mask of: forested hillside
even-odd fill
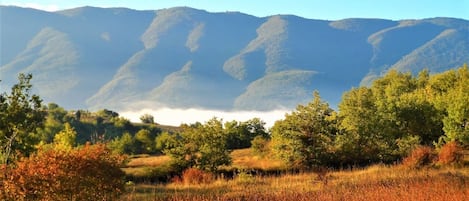
[[[454,68],[469,61],[469,22],[461,19],[441,18],[393,21],[382,19],[346,19],[335,21],[307,19],[289,15],[278,15],[259,18],[236,12],[214,13],[183,7],[151,11],[140,11],[121,8],[106,8],[84,7],[54,12],[48,12],[24,8],[0,6],[0,33],[0,88],[5,89],[13,84],[19,72],[33,73],[35,79],[34,88],[46,102],[54,102],[65,108],[98,109],[106,108],[115,111],[122,111],[132,109],[168,107],[177,108],[202,108],[232,110],[270,110],[280,108],[293,108],[299,103],[305,103],[310,99],[312,90],[320,90],[322,98],[335,107],[340,101],[341,94],[353,87],[366,86],[391,69],[415,74],[425,67],[432,74]]]

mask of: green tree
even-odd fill
[[[174,138],[178,141],[174,147],[164,150],[164,152],[170,155],[173,159],[175,163],[185,167],[193,167],[204,170],[215,171],[220,165],[228,165],[231,163],[231,159],[226,144],[227,139],[224,133],[222,121],[215,118],[213,118],[204,124],[198,123],[190,125],[181,125],[182,129],[182,132]]]
[[[345,93],[339,106],[340,122],[341,133],[335,140],[336,151],[340,161],[343,163],[366,163],[382,161],[387,162],[394,161],[397,157],[401,157],[408,151],[395,151],[405,149],[404,147],[413,147],[412,143],[418,142],[423,145],[430,145],[442,135],[442,129],[443,125],[441,121],[444,116],[444,112],[436,107],[433,100],[434,95],[432,89],[429,85],[432,81],[428,71],[424,70],[417,77],[413,77],[410,73],[401,73],[391,69],[385,76],[374,81],[371,87],[362,87]],[[447,93],[445,87],[438,86],[438,93]]]
[[[50,143],[52,142],[55,135],[59,132],[64,129],[64,125],[65,119],[67,112],[61,107],[54,103],[49,103],[47,107],[44,108],[47,114],[45,117],[44,127],[39,129],[38,130],[38,131],[40,138],[41,143],[45,144]]]
[[[155,140],[155,136],[147,129],[140,129],[135,135],[135,142],[137,149],[137,153],[151,153],[153,152],[155,148],[154,144]]]
[[[140,121],[141,119],[142,123],[149,124],[154,124],[155,122],[154,120],[154,116],[150,114],[146,113],[147,114],[143,114],[141,117],[140,115]]]
[[[177,142],[176,135],[165,131],[163,132],[155,138],[155,145],[157,150],[160,151],[161,151],[174,148],[177,144]]]
[[[55,135],[54,140],[54,145],[56,149],[67,150],[71,150],[76,144],[76,138],[77,134],[75,130],[73,129],[69,123],[65,123],[64,128],[64,129]]]
[[[0,95],[0,154],[2,159],[1,163],[7,164],[12,158],[12,154],[18,153],[24,155],[28,155],[36,148],[34,147],[38,142],[38,137],[36,133],[36,129],[43,127],[44,117],[44,113],[41,109],[41,105],[42,101],[39,96],[30,94],[32,86],[30,82],[32,75],[19,74],[18,79],[19,83],[14,85],[11,89],[10,94],[2,93]]]
[[[367,162],[380,160],[380,153],[383,152],[383,137],[381,133],[383,129],[380,126],[380,118],[377,114],[377,108],[374,102],[374,98],[371,89],[361,87],[345,93],[339,106],[339,112],[340,122],[339,127],[342,132],[337,136],[334,143],[337,157],[339,162],[343,164],[363,163]]]
[[[254,118],[244,122],[232,121],[224,123],[224,130],[227,136],[227,149],[236,149],[247,148],[251,147],[251,141],[257,136],[261,136],[267,138],[269,137],[264,127],[265,123],[258,118]]]
[[[251,142],[252,146],[251,147],[253,152],[257,155],[263,157],[267,155],[269,151],[269,139],[266,138],[260,135],[257,135]]]
[[[317,91],[315,90],[313,100],[306,105],[298,105],[295,111],[290,114],[286,114],[284,120],[280,120],[275,123],[272,129],[272,143],[274,152],[292,168],[311,169],[317,168],[326,165],[331,161],[331,143],[336,133],[336,116],[334,111],[326,103],[322,101]]]
[[[465,145],[469,145],[469,70],[466,64],[464,67],[460,68],[456,71],[456,80],[452,88],[448,92],[446,96],[446,106],[447,116],[443,120],[444,125],[443,129],[445,132],[445,141],[459,141]]]
[[[126,132],[122,135],[122,136],[114,138],[108,145],[109,147],[114,153],[119,154],[134,154],[135,152],[134,141],[130,133]]]

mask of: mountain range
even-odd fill
[[[340,101],[343,92],[361,85],[369,85],[371,81],[391,69],[415,73],[425,68],[434,73],[457,67],[469,62],[469,21],[463,19],[437,18],[414,20],[358,19],[346,19],[333,21],[308,19],[292,15],[279,15],[264,17],[257,17],[237,12],[212,13],[187,7],[180,7],[158,10],[133,10],[125,8],[107,8],[87,7],[51,12],[18,7],[0,6],[0,89],[5,89],[15,83],[19,72],[33,73],[34,90],[47,102],[54,102],[66,108],[109,109],[118,111],[142,108],[200,108],[226,110],[257,110],[261,111],[294,107],[311,99],[313,90],[318,90],[323,98],[334,106]]]

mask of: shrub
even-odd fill
[[[438,159],[438,164],[445,165],[452,165],[459,164],[462,162],[463,156],[463,150],[456,141],[451,141],[442,146],[439,152]]]
[[[88,200],[91,198],[94,200],[112,200],[116,198],[123,192],[124,188],[123,173],[120,168],[123,160],[119,157],[110,154],[109,150],[103,145],[87,145],[82,148],[73,149],[69,151],[49,149],[34,154],[27,158],[20,159],[14,167],[6,167],[2,184],[0,184],[0,199],[5,200]]]
[[[262,136],[258,135],[251,141],[251,147],[254,153],[259,156],[263,157],[267,155],[269,151],[269,140]]]
[[[415,148],[403,161],[403,165],[410,168],[421,168],[430,165],[434,161],[435,157],[435,155],[432,148],[427,146],[422,146]]]
[[[187,185],[192,184],[206,184],[211,183],[214,179],[214,178],[213,174],[200,170],[196,168],[188,168],[190,169],[186,169],[182,174],[182,182]]]
[[[236,176],[236,182],[240,184],[254,184],[255,182],[256,181],[254,176],[249,172],[245,170],[240,170]]]

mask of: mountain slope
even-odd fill
[[[22,8],[0,6],[0,81],[0,89],[12,85],[19,72],[33,72],[35,89],[48,102],[55,102],[67,108],[111,109],[119,111],[151,107],[198,108],[233,110],[270,110],[280,108],[291,108],[310,99],[313,90],[318,90],[323,98],[333,106],[337,104],[343,92],[361,84],[367,84],[391,68],[415,73],[426,67],[432,72],[440,72],[469,62],[469,21],[460,19],[442,18],[394,21],[379,19],[347,19],[335,21],[315,20],[288,15],[279,15],[260,18],[235,12],[215,13],[183,7],[151,11],[139,11],[122,8],[105,8],[85,7],[55,12],[48,12]]]

